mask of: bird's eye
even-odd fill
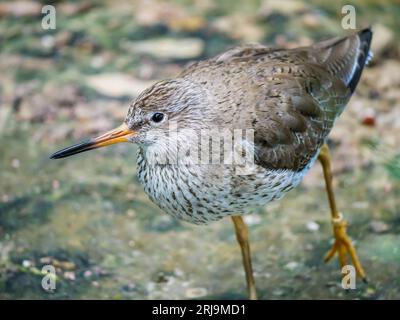
[[[153,114],[151,118],[152,121],[156,123],[157,123],[161,122],[164,118],[164,114],[159,112],[157,112]]]

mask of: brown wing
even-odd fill
[[[268,85],[266,91],[267,98],[264,104],[259,105],[256,109],[256,118],[254,123],[255,135],[256,159],[259,164],[267,168],[300,170],[304,168],[312,157],[316,154],[333,125],[337,116],[343,109],[350,96],[350,92],[343,83],[318,66],[310,64],[304,64],[300,66],[287,64],[280,68],[280,72],[272,75],[267,79]]]
[[[214,101],[224,112],[214,114],[216,124],[226,126],[253,127],[255,131],[255,142],[256,160],[262,167],[298,170],[303,169],[316,154],[350,97],[356,86],[368,56],[371,33],[368,29],[347,37],[321,42],[309,47],[290,50],[269,48],[261,45],[250,45],[234,48],[211,59],[197,63],[185,69],[181,75],[197,82],[214,97]],[[211,106],[209,112],[213,112]]]
[[[320,43],[308,48],[302,48],[290,51],[277,51],[269,54],[268,66],[273,60],[273,67],[257,73],[257,80],[260,84],[265,83],[266,100],[256,108],[256,116],[254,120],[256,159],[259,164],[266,168],[301,170],[305,167],[311,158],[315,156],[350,97],[356,86],[368,56],[371,34],[370,30],[364,30],[359,33],[345,38],[331,40]]]

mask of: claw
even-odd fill
[[[338,256],[341,267],[347,265],[348,257],[349,255],[356,270],[357,274],[361,277],[364,282],[366,282],[366,275],[364,270],[358,257],[355,249],[346,231],[348,225],[347,221],[343,220],[343,215],[339,214],[338,218],[332,219],[333,226],[333,230],[335,241],[331,248],[326,255],[324,259],[326,262],[332,259],[336,252],[338,253]]]

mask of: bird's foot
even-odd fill
[[[341,268],[347,265],[348,257],[349,255],[357,273],[362,279],[364,281],[366,281],[366,276],[365,272],[357,255],[355,248],[352,243],[351,240],[346,231],[348,224],[343,218],[343,214],[339,213],[338,217],[332,219],[333,230],[335,241],[331,248],[326,255],[324,259],[327,263],[337,252]]]

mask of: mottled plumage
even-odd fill
[[[365,273],[346,231],[347,223],[337,208],[333,191],[328,146],[323,143],[354,91],[364,66],[370,57],[369,50],[372,34],[369,28],[347,37],[330,39],[311,46],[289,50],[268,48],[260,45],[251,45],[234,48],[215,57],[189,66],[175,79],[162,81],[145,90],[131,105],[124,123],[117,128],[98,137],[56,152],[50,158],[62,158],[78,153],[120,142],[133,142],[139,145],[138,162],[138,177],[149,197],[166,212],[180,219],[197,224],[203,224],[220,219],[225,216],[231,216],[241,249],[250,300],[257,298],[252,269],[247,227],[240,215],[248,213],[250,207],[264,204],[281,197],[299,183],[318,157],[322,165],[330,208],[335,240],[324,260],[329,260],[338,252],[341,267],[347,266],[347,255],[349,255],[359,276],[365,280]]]
[[[249,211],[248,207],[265,204],[281,197],[300,182],[315,160],[321,146],[351,96],[368,56],[371,34],[368,29],[352,36],[321,42],[309,47],[290,50],[268,48],[260,45],[245,46],[232,49],[213,58],[188,66],[177,79],[162,81],[143,93],[133,104],[126,119],[127,125],[138,131],[142,123],[137,120],[155,111],[166,112],[169,121],[176,121],[179,128],[203,129],[224,128],[242,128],[254,129],[255,168],[254,175],[236,175],[234,166],[225,164],[160,165],[154,164],[161,155],[169,152],[165,138],[168,121],[158,125],[152,134],[145,130],[147,137],[134,139],[141,145],[138,159],[139,169],[139,178],[150,198],[169,214],[193,223],[206,223],[226,216]],[[176,137],[181,148],[192,148],[194,140],[184,132]]]
[[[315,160],[323,143],[353,93],[369,55],[369,48],[372,34],[369,28],[347,37],[336,38],[305,47],[290,50],[269,48],[261,45],[250,45],[234,48],[215,57],[189,66],[176,79],[160,81],[145,91],[131,104],[123,126],[96,139],[57,152],[51,157],[58,158],[118,142],[129,141],[139,144],[138,165],[138,177],[151,199],[168,213],[186,221],[199,224],[217,220],[225,216],[248,212],[249,207],[263,205],[282,196],[300,182]],[[227,155],[223,153],[220,162],[204,163],[198,160],[203,149],[199,147],[202,130],[210,131],[214,130],[232,132],[236,129],[251,131],[253,140],[246,135],[238,140],[243,149],[233,154],[243,159],[250,154],[254,154],[254,162],[244,166],[225,162]],[[171,132],[172,127],[177,128],[176,134]],[[237,172],[244,168],[247,174]],[[159,119],[154,121],[154,115],[158,115]]]

